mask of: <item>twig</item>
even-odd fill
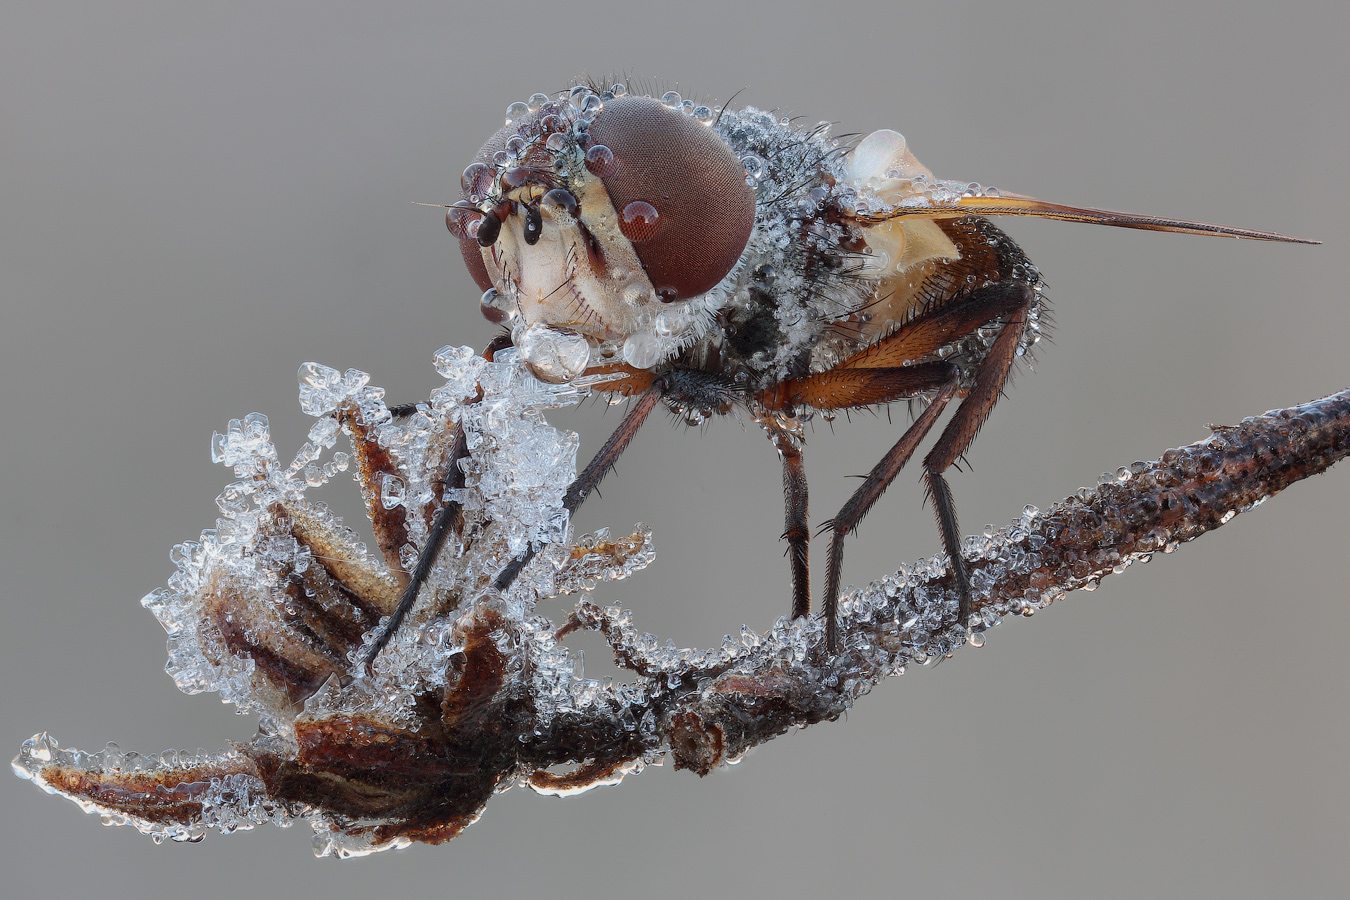
[[[616,541],[603,534],[545,548],[535,565],[540,573],[503,598],[485,589],[495,565],[512,554],[484,499],[470,540],[440,575],[439,604],[414,614],[367,679],[347,676],[365,633],[397,597],[398,550],[391,542],[383,570],[300,499],[286,499],[270,445],[228,458],[275,488],[256,527],[255,544],[294,539],[307,566],[259,552],[241,557],[272,580],[269,594],[220,560],[194,563],[191,589],[155,608],[167,627],[194,628],[194,647],[229,700],[264,713],[264,733],[233,752],[207,758],[151,758],[61,750],[45,733],[28,741],[13,764],[18,774],[116,821],[162,838],[197,839],[209,826],[227,830],[296,817],[310,818],[320,854],[356,855],[414,841],[446,841],[479,816],[491,794],[515,778],[544,793],[569,793],[616,781],[669,752],[676,766],[703,774],[790,729],[837,718],[887,675],[947,657],[1007,615],[1031,615],[1067,594],[1218,527],[1299,480],[1321,472],[1350,452],[1350,390],[1315,402],[1255,417],[1142,465],[1040,512],[1032,508],[999,533],[965,539],[979,625],[970,631],[955,625],[957,602],[946,558],[923,561],[843,597],[840,607],[841,653],[827,656],[821,619],[780,620],[764,635],[745,630],[716,649],[677,649],[635,629],[631,613],[581,600],[561,629],[532,613],[539,591],[566,592],[636,572],[652,555],[645,531]],[[381,411],[358,378],[348,383],[340,418],[352,433],[369,495],[396,472],[409,488],[437,476],[410,452],[360,457],[362,447],[388,446],[395,432],[380,432]],[[634,681],[618,685],[575,678],[561,638],[576,628],[600,631]],[[425,533],[426,505],[419,515],[395,518],[415,541]],[[476,428],[463,401],[445,404],[445,420]],[[481,447],[470,485],[493,465]],[[485,364],[463,361],[473,379],[485,378]],[[443,457],[444,431],[425,454]],[[292,604],[288,614],[277,613],[278,596]],[[240,625],[242,638],[221,623]]]

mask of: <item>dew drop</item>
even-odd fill
[[[480,302],[480,310],[485,319],[495,324],[502,324],[514,317],[516,311],[513,305],[501,294],[494,288],[489,288],[482,296]]]
[[[502,177],[502,185],[508,191],[520,186],[530,179],[530,171],[524,167],[517,166],[507,170]]]
[[[453,207],[447,210],[446,217],[447,227],[451,234],[458,238],[472,238],[476,236],[477,224],[481,219],[481,214],[476,210],[459,207]],[[469,232],[471,223],[473,226],[472,233]]]
[[[526,327],[519,326],[513,331],[512,341],[536,378],[547,383],[564,383],[574,378],[584,370],[589,358],[589,343],[585,337],[577,333],[549,327],[541,323]]]
[[[661,98],[661,102],[668,108],[673,110],[677,110],[681,108],[683,103],[681,95],[677,92],[672,90],[664,93]]]
[[[544,195],[540,202],[541,211],[547,212],[552,220],[559,226],[567,226],[576,223],[578,216],[578,204],[574,195],[568,190],[561,188],[555,188]]]
[[[643,279],[630,281],[622,287],[621,295],[625,303],[636,306],[651,300],[653,293],[650,287]]]
[[[593,174],[602,178],[610,177],[618,171],[618,165],[614,154],[608,146],[601,144],[595,144],[588,148],[585,155],[585,167]]]
[[[634,200],[625,205],[620,214],[620,230],[631,242],[638,243],[652,238],[659,229],[659,213],[653,205],[644,200]]]
[[[485,193],[484,182],[493,176],[493,169],[482,162],[476,162],[466,167],[461,176],[461,187],[464,192],[471,197],[481,197]]]
[[[681,306],[668,308],[656,316],[654,327],[658,335],[670,337],[683,331],[686,326],[682,312],[686,307]]]
[[[624,343],[622,351],[625,361],[636,368],[645,369],[655,365],[661,359],[661,343],[655,335],[644,332],[638,332],[628,336]]]
[[[510,104],[507,109],[506,114],[505,124],[510,125],[514,121],[526,115],[530,112],[529,106],[523,102],[517,101]]]

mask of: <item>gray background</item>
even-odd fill
[[[443,3],[364,10],[355,4],[270,5],[8,4],[0,15],[0,374],[4,465],[0,467],[1,745],[7,754],[40,728],[83,748],[220,747],[253,731],[209,696],[183,697],[163,674],[164,634],[136,601],[169,575],[168,548],[210,526],[226,472],[208,462],[209,434],[249,410],[266,411],[287,457],[309,426],[295,405],[295,368],[306,359],[369,370],[395,401],[422,398],[435,383],[431,354],[444,343],[484,344],[492,332],[438,214],[408,202],[453,200],[460,170],[514,99],[566,87],[575,74],[628,69],[692,93],[840,121],[841,132],[896,127],[935,172],[1066,202],[1281,230],[1325,240],[1314,249],[1020,221],[1007,226],[1047,275],[1056,311],[1054,341],[996,411],[953,484],[966,531],[1065,496],[1103,471],[1204,436],[1204,426],[1347,388],[1347,15],[1344,3],[703,3],[684,5]],[[312,860],[305,826],[158,847],[129,829],[110,829],[18,779],[0,777],[0,878],[7,896],[529,896],[826,895],[1076,897],[1315,895],[1340,892],[1350,874],[1345,557],[1349,469],[1303,484],[1211,537],[993,635],[986,648],[885,683],[844,721],[795,734],[704,780],[663,768],[566,802],[512,790],[459,840],[344,864]],[[761,629],[787,609],[777,459],[761,435],[724,420],[697,434],[657,421],[644,431],[580,526],[652,524],[660,557],[641,577],[599,592],[636,608],[640,626],[683,643],[714,643],[745,621]],[[938,548],[915,475],[903,475],[848,550],[847,580],[866,581]],[[809,435],[815,521],[832,513],[901,427],[865,414]],[[563,417],[593,450],[618,417],[593,404]],[[592,644],[588,673],[609,671]]]

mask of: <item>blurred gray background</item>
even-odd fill
[[[1350,387],[1347,359],[1347,13],[1345,3],[840,3],[571,3],[288,4],[6,4],[0,15],[0,395],[4,466],[0,468],[1,750],[45,728],[68,747],[217,748],[254,730],[209,695],[184,697],[163,673],[164,633],[137,601],[170,573],[169,548],[214,523],[213,499],[230,474],[209,462],[210,433],[253,409],[269,414],[283,457],[295,452],[310,422],[296,408],[295,368],[305,360],[368,370],[396,402],[422,398],[437,383],[430,357],[444,343],[483,345],[492,333],[439,214],[408,202],[454,200],[460,171],[514,100],[567,87],[577,74],[627,70],[691,94],[840,122],[841,133],[896,127],[934,172],[1059,201],[1286,231],[1326,241],[1313,249],[1016,220],[1006,226],[1048,277],[1057,325],[1034,373],[1022,372],[953,481],[964,530],[1009,521],[1029,502],[1044,507],[1113,468],[1205,436],[1205,427]],[[1206,539],[992,635],[986,647],[884,684],[842,721],[777,740],[707,780],[662,768],[572,800],[508,792],[459,840],[341,864],[312,859],[304,825],[158,847],[128,828],[110,829],[16,778],[0,777],[0,880],[7,896],[191,897],[268,896],[760,896],[1241,897],[1339,894],[1350,875],[1350,735],[1346,688],[1348,467],[1299,486]],[[656,417],[580,517],[580,527],[652,525],[660,557],[651,569],[598,595],[634,607],[641,627],[684,644],[712,644],[744,622],[762,630],[788,608],[778,464],[768,441],[730,419],[690,432]],[[939,547],[916,473],[903,474],[848,548],[846,580],[861,584]],[[806,451],[815,522],[830,516],[903,427],[901,412],[815,428]],[[592,404],[558,419],[581,431],[587,456],[619,418]],[[589,675],[611,671],[600,645],[586,643]],[[355,487],[340,481],[325,494],[354,512]]]

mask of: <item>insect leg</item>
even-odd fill
[[[437,511],[413,571],[396,607],[380,628],[362,660],[362,667],[368,669],[398,629],[402,621],[414,604],[450,532],[460,530],[463,524],[462,509],[458,501],[450,500]],[[464,472],[458,463],[469,456],[465,429],[459,428],[447,468],[447,488],[458,489],[464,486]]]
[[[615,431],[569,487],[564,498],[563,505],[569,515],[575,512],[584,500],[610,470],[626,448],[664,393],[664,383],[659,380],[641,394]],[[535,548],[530,548],[523,554],[512,560],[498,575],[493,585],[496,590],[505,591],[534,556]]]
[[[782,460],[783,470],[782,474],[785,505],[785,530],[781,538],[788,542],[787,556],[790,562],[793,592],[791,616],[795,619],[806,616],[810,609],[808,489],[801,448],[802,442],[797,419],[791,419],[792,426],[780,425],[769,419],[761,419]]]
[[[828,554],[824,604],[826,621],[827,649],[832,653],[838,650],[837,604],[842,572],[843,544],[846,535],[854,532],[860,522],[905,465],[958,389],[958,373],[954,365],[943,363],[928,363],[893,371],[917,374],[927,380],[909,385],[901,396],[910,396],[923,390],[937,388],[937,393],[929,404],[876,466],[868,473],[863,482],[833,519],[823,525],[821,530],[832,531]],[[879,369],[871,371],[886,372],[893,370]]]
[[[450,532],[461,530],[463,523],[462,508],[458,501],[447,501],[436,513],[417,561],[396,607],[380,628],[362,660],[362,668],[368,668],[393,636],[414,604]],[[444,487],[452,489],[464,488],[465,476],[459,462],[468,457],[466,431],[461,427],[456,430],[455,441],[446,465]],[[510,346],[509,335],[500,335],[490,342],[482,355],[491,362],[496,352]],[[415,404],[391,408],[391,414],[408,415],[416,410]]]
[[[968,626],[972,605],[969,576],[960,552],[960,534],[950,488],[942,474],[967,450],[1001,394],[1009,375],[1034,293],[1030,286],[1021,285],[1024,303],[1010,316],[979,367],[972,386],[923,462],[928,493],[933,504],[945,552],[949,555],[958,592],[958,617],[962,627]]]

